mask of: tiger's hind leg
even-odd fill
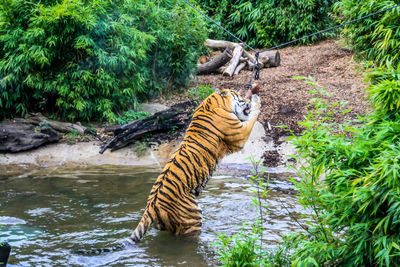
[[[182,234],[188,236],[195,236],[200,234],[202,225],[202,223],[201,221],[193,225],[186,227],[183,228],[183,230]]]

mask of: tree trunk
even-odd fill
[[[254,64],[255,62],[255,57],[248,52],[244,50],[243,52],[243,56],[249,59],[250,62]]]
[[[207,39],[204,44],[207,47],[214,50],[222,50],[228,48],[232,50],[237,46],[243,46],[243,44],[233,42],[222,40],[217,40]]]
[[[243,62],[239,64],[236,68],[234,72],[234,75],[238,75],[241,70],[247,65],[247,62]]]
[[[225,70],[223,74],[225,76],[233,76],[233,74],[236,68],[239,63],[241,57],[243,53],[243,47],[240,46],[236,46],[233,52],[233,55],[231,61],[230,61],[228,66]]]
[[[210,61],[206,63],[202,64],[198,64],[198,68],[197,73],[198,75],[202,75],[211,73],[215,71],[220,67],[224,65],[232,58],[229,48],[226,48],[223,53],[219,55]]]
[[[265,68],[266,67],[275,67],[280,66],[280,53],[277,51],[265,51],[267,52],[260,53],[259,56],[259,62],[263,64]]]

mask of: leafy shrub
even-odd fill
[[[329,16],[329,11],[334,0],[284,0],[280,1],[270,0],[263,1],[257,0],[240,0],[236,1],[230,0],[219,1],[211,0],[199,0],[200,5],[208,14],[251,46],[266,47],[273,46],[283,42],[289,41],[323,29],[331,25],[332,22]],[[211,24],[210,27],[213,31],[213,38],[217,38],[232,39],[232,37],[222,32],[221,29]],[[333,35],[332,31],[303,40],[302,43],[309,43]]]
[[[146,117],[150,115],[150,113],[142,111],[129,110],[125,112],[122,115],[117,117],[116,120],[117,123],[123,125],[121,124],[126,124],[134,120],[137,120]]]
[[[231,236],[224,234],[219,234],[219,240],[214,244],[219,247],[218,254],[223,266],[233,266],[237,267],[244,266],[259,266],[261,253],[259,241],[259,231],[262,231],[262,228],[256,224],[252,226],[251,230],[243,230],[249,227],[245,223],[239,232]]]
[[[397,65],[400,61],[400,6],[385,12],[354,23],[348,24],[343,32],[354,50],[367,60],[372,60],[376,65],[381,66],[388,64]],[[334,9],[338,16],[346,21],[352,20],[371,13],[400,4],[400,1],[374,0],[363,1],[353,0],[341,0],[334,4]]]
[[[380,120],[388,117],[392,120],[395,119],[398,114],[398,110],[400,109],[400,65],[395,69],[391,67],[387,68],[379,68],[369,73],[369,77],[374,85],[369,87],[368,90],[370,100],[376,111],[376,115],[375,118]]]
[[[397,90],[393,90],[393,84],[399,84],[399,79],[387,74],[397,72],[393,70],[382,71],[373,74],[377,82],[372,84],[369,89],[369,94],[376,111],[368,117],[369,122],[355,128],[350,124],[332,124],[324,115],[326,109],[332,106],[320,99],[314,99],[316,109],[310,112],[306,121],[302,124],[306,129],[302,136],[292,138],[299,152],[298,156],[305,160],[305,164],[300,169],[302,180],[296,185],[300,193],[299,199],[302,205],[313,212],[307,216],[310,226],[307,231],[287,237],[289,248],[293,253],[292,257],[293,265],[304,266],[308,264],[330,266],[396,266],[400,265],[400,197],[400,145],[400,116],[397,110],[392,109],[389,103],[399,101]]]
[[[56,112],[61,118],[76,119],[106,119],[114,122],[116,118],[115,111],[135,106],[139,97],[157,93],[161,88],[185,85],[194,69],[206,33],[203,28],[202,18],[191,9],[175,0],[156,2],[148,0],[124,0],[106,1],[92,0],[84,1],[78,0],[44,1],[1,0],[0,11],[0,100],[1,116],[16,113],[22,115],[31,110],[43,110],[49,112]]]
[[[204,99],[214,92],[214,88],[212,88],[208,85],[199,85],[196,87],[190,88],[188,91],[188,96],[193,99],[199,102],[203,101]]]

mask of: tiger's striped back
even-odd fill
[[[260,99],[254,94],[251,101],[244,99],[234,91],[228,90],[222,90],[212,94],[201,103],[194,113],[192,121],[183,140],[168,162],[152,187],[142,219],[130,237],[132,241],[137,242],[141,239],[147,230],[151,226],[161,230],[166,230],[176,234],[192,234],[201,231],[201,209],[197,206],[196,198],[204,188],[217,164],[225,155],[239,150],[243,147],[249,136],[260,110]]]

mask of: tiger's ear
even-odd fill
[[[227,90],[222,91],[216,88],[215,90],[215,94],[216,93],[222,96],[227,96],[229,93],[229,91]]]

